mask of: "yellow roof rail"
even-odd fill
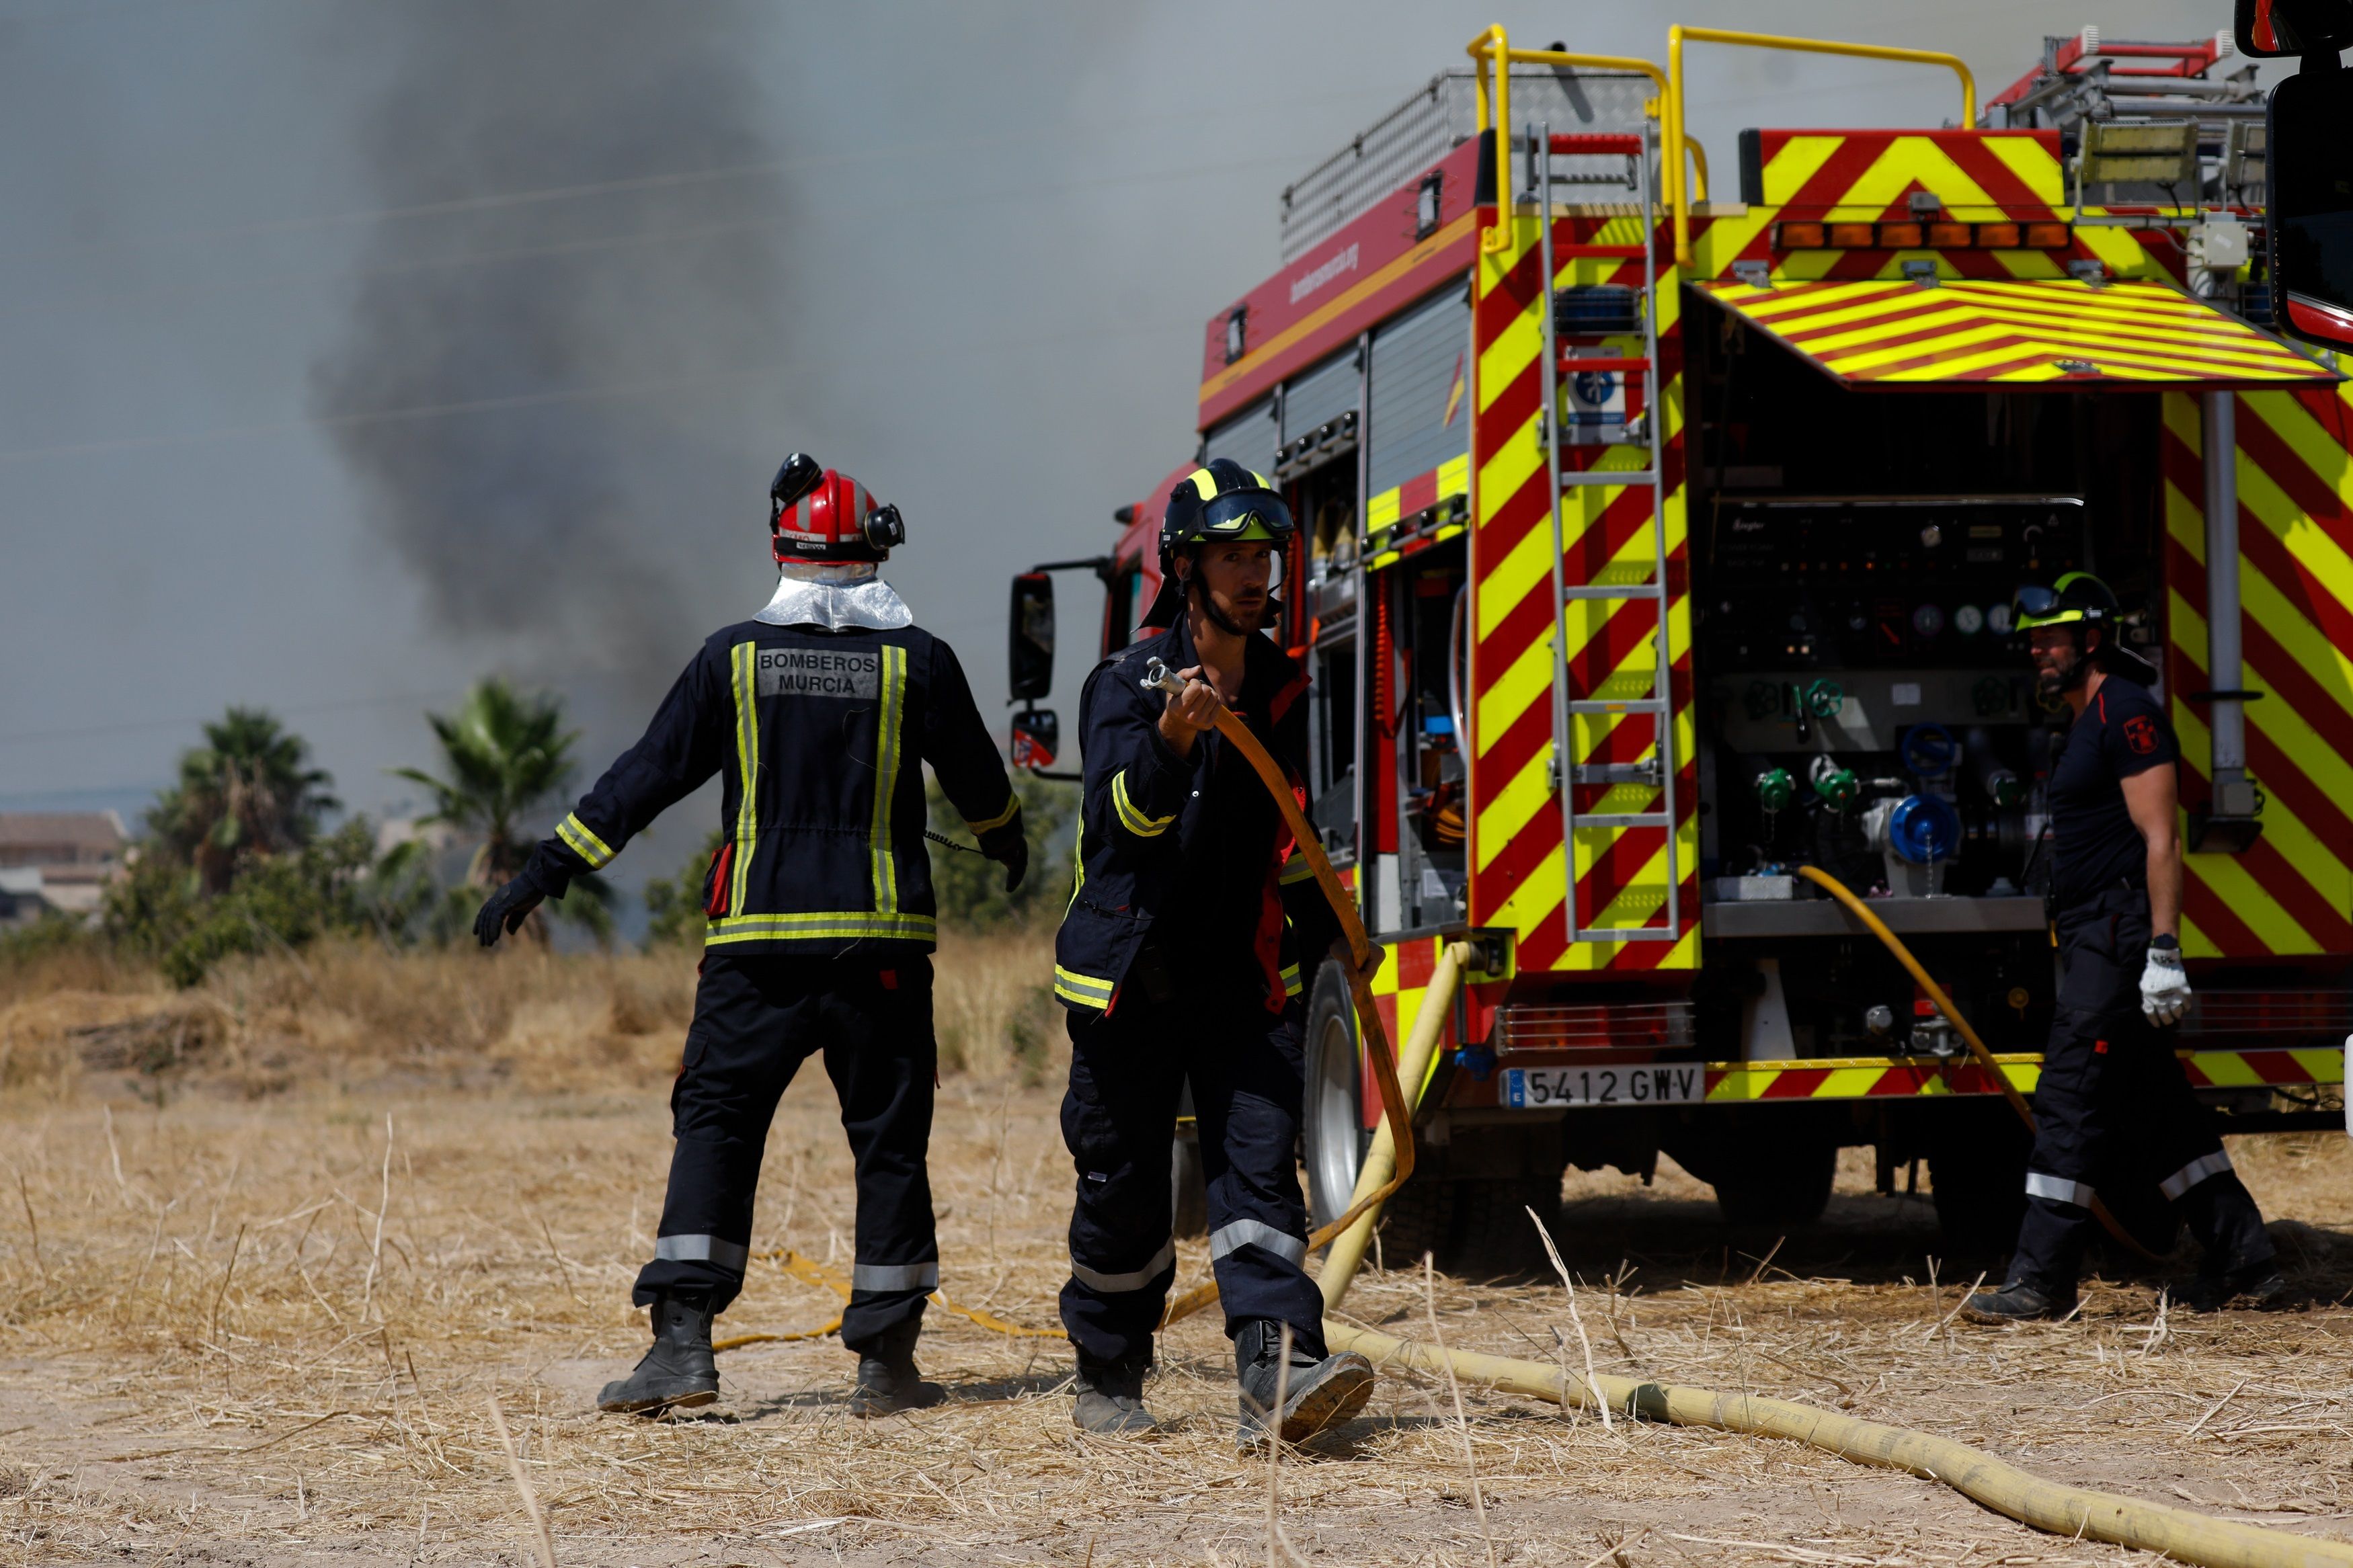
[[[1666,160],[1669,169],[1680,169],[1682,145],[1685,142],[1683,47],[1687,40],[1796,52],[1814,53],[1940,66],[1953,70],[1959,78],[1962,92],[1961,127],[1973,127],[1976,118],[1975,79],[1964,60],[1947,52],[1750,33],[1673,25],[1669,33],[1665,120]],[[1676,264],[1687,268],[1691,262],[1689,230],[1690,204],[1677,184],[1672,195]],[[1501,38],[1501,28],[1490,28],[1490,35]]]
[[[1466,52],[1477,64],[1477,128],[1483,132],[1493,125],[1506,128],[1495,145],[1495,178],[1499,206],[1510,206],[1509,66],[1515,63],[1634,72],[1648,77],[1659,89],[1658,104],[1663,105],[1669,98],[1669,78],[1655,64],[1640,58],[1546,49],[1512,49],[1505,28],[1501,24],[1492,26],[1467,45]],[[1708,198],[1708,170],[1704,151],[1695,138],[1681,138],[1694,163],[1699,200]],[[1682,188],[1680,153],[1668,157],[1661,193],[1672,204]],[[1482,241],[1484,248],[1496,249],[1508,244],[1507,231],[1501,226],[1490,229]],[[1494,68],[1493,114],[1490,114],[1489,68]]]

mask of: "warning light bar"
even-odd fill
[[[1775,225],[1774,247],[1782,251],[1814,249],[1909,249],[1914,248],[2061,249],[2072,244],[2072,226],[2064,222],[1983,222],[1897,220],[1882,222],[1782,221]]]

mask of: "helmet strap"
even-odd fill
[[[1195,570],[1181,574],[1186,599],[1188,605],[1198,609],[1204,617],[1226,635],[1240,638],[1250,634],[1219,608],[1199,574],[1198,554],[1188,554],[1179,558],[1191,562]]]
[[[2078,656],[2063,680],[2060,689],[2063,694],[2078,689],[2087,682],[2095,664],[2095,653],[2091,647],[2084,625],[2079,621],[2073,625],[2071,637]]]

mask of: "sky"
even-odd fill
[[[1112,514],[1190,454],[1201,323],[1277,268],[1279,193],[1503,21],[1517,41],[1662,59],[1669,21],[1950,49],[1990,96],[2032,65],[2045,31],[2189,39],[2229,26],[2227,4],[2137,0],[2087,5],[1692,0],[1677,6],[1398,0],[755,4],[742,0],[0,0],[0,808],[140,807],[226,705],[263,705],[308,738],[350,809],[399,815],[417,800],[385,768],[434,761],[425,716],[489,672],[563,693],[582,732],[583,786],[624,746],[708,632],[751,615],[770,593],[765,488],[785,452],[805,447],[902,508],[911,536],[887,570],[922,623],[958,647],[987,717],[1001,725],[1005,580],[1032,562],[1098,552],[1115,534]],[[1956,111],[1949,77],[1915,67],[1693,47],[1691,120],[1729,195],[1743,126],[1934,124]],[[626,884],[670,871],[701,841],[712,807],[698,796],[617,868]],[[1093,622],[1089,594],[1067,578],[1059,700],[1072,702]]]

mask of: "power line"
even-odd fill
[[[327,415],[179,434],[141,436],[0,451],[0,467],[46,458],[111,455],[132,451],[203,446],[226,441],[376,425],[495,414],[536,407],[630,398],[740,382],[788,370],[783,363],[765,363],[736,369],[484,398],[457,400],[343,415]],[[1030,336],[929,351],[931,359],[1009,352],[1076,342],[1103,341],[1196,332],[1199,322],[1173,323]]]
[[[780,217],[739,220],[691,226],[645,230],[586,239],[507,247],[444,258],[245,275],[228,280],[195,284],[174,284],[17,306],[0,311],[0,320],[91,303],[113,303],[143,299],[195,298],[255,288],[275,288],[311,279],[396,276],[526,260],[560,258],[812,226],[811,219]],[[926,213],[1026,200],[1090,189],[1155,186],[1222,174],[1252,172],[1291,161],[1263,158],[1170,170],[1150,174],[1057,182],[1007,191],[968,193],[957,198],[924,201]]]
[[[706,184],[829,167],[946,153],[964,155],[980,147],[997,147],[1066,138],[1071,127],[1052,125],[980,137],[972,136],[799,155],[796,157],[521,190],[332,214],[284,217],[171,232],[141,237],[97,239],[64,247],[0,252],[0,260],[83,255],[107,249],[151,249],[206,240],[326,229],[362,224],[460,215],[622,194]],[[1089,127],[1134,129],[1204,118],[1200,110],[1162,115],[1088,121]],[[1292,100],[1293,107],[1312,108],[1359,101],[1371,94],[1363,90],[1315,100]]]

